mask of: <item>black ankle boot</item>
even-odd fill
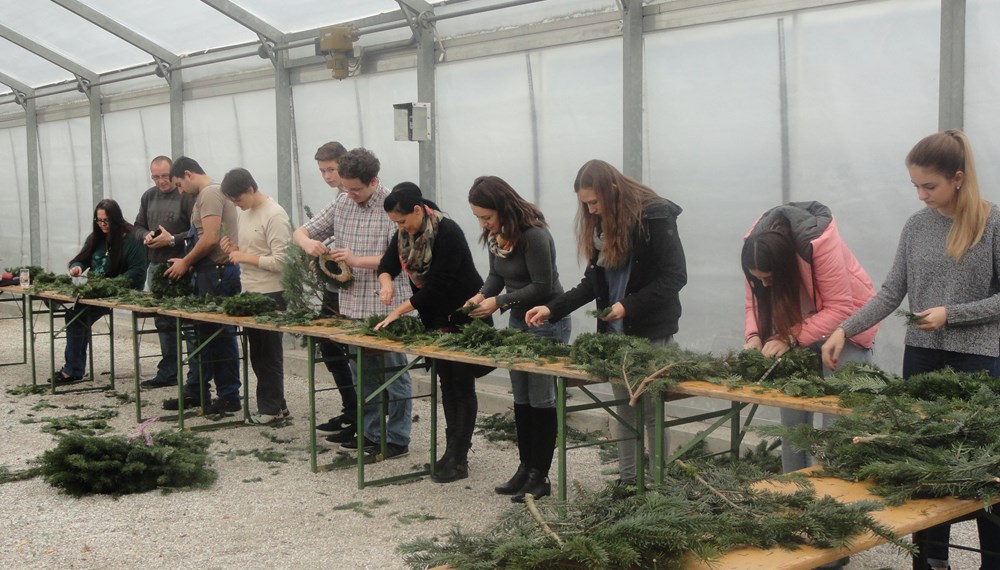
[[[526,494],[531,494],[535,500],[551,495],[551,486],[548,477],[539,470],[531,467],[528,472],[528,478],[524,485],[517,494],[512,497],[510,501],[520,503],[524,502]]]
[[[452,457],[448,457],[444,462],[438,463],[436,471],[431,477],[432,481],[439,483],[448,483],[462,479],[468,478],[468,465],[467,461],[460,461]]]
[[[505,483],[499,486],[494,489],[497,494],[504,495],[514,495],[519,492],[528,480],[529,469],[525,464],[521,463],[512,477]]]

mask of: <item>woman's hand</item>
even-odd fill
[[[836,370],[837,362],[846,341],[844,330],[838,327],[830,336],[823,345],[821,351],[824,365],[831,370]]]
[[[743,350],[749,350],[751,349],[762,350],[763,347],[763,343],[759,335],[755,334],[747,339],[743,347]]]
[[[611,310],[606,316],[602,318],[603,321],[608,322],[623,319],[626,315],[625,309],[621,302],[618,302],[611,306]]]
[[[379,299],[383,304],[387,306],[391,305],[395,294],[395,287],[392,278],[386,273],[384,273],[379,276],[380,291],[379,289]],[[389,324],[384,321],[379,325],[385,324]]]
[[[761,349],[762,354],[767,357],[774,358],[780,357],[790,350],[790,346],[786,340],[778,338],[772,338],[765,343]],[[757,342],[760,342],[759,337]]]
[[[469,316],[475,318],[484,318],[489,316],[499,308],[496,302],[496,297],[490,297],[479,301],[478,307],[469,313]]]
[[[373,327],[373,330],[380,330],[400,318],[400,315],[395,312],[393,312],[388,315],[380,322]]]
[[[220,241],[219,244],[220,247],[225,253],[230,254],[237,250],[237,249],[228,236],[223,236]]]
[[[79,266],[74,266],[70,268],[69,267],[68,274],[72,277],[78,277],[80,276],[82,272],[82,268]]]
[[[484,293],[478,293],[466,301],[465,306],[477,304],[481,304],[485,297]]]
[[[545,321],[551,316],[551,310],[546,306],[536,306],[528,311],[525,316],[525,322],[527,325],[535,327],[543,325]]]
[[[920,312],[913,314],[920,319],[914,324],[918,329],[926,331],[934,331],[943,328],[947,323],[947,311],[945,307],[939,306]]]

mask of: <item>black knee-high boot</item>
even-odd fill
[[[519,457],[519,465],[513,476],[505,483],[495,488],[495,493],[503,495],[514,495],[522,488],[527,480],[529,468],[533,465],[533,443],[534,433],[532,408],[527,404],[514,404],[514,416]]]
[[[467,366],[456,363],[448,363],[453,365],[440,367],[443,399],[451,401],[453,415],[446,430],[451,430],[445,460],[438,465],[432,480],[439,483],[445,483],[468,477],[468,467],[467,456],[475,426],[478,403],[476,398],[474,378],[471,374],[463,374]]]
[[[521,489],[512,498],[512,502],[523,502],[525,494],[530,494],[536,499],[551,495],[551,486],[548,476],[552,461],[557,429],[556,412],[554,408],[529,408],[533,418],[532,453],[532,460],[527,479]]]

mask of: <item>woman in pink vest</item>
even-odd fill
[[[817,348],[846,319],[875,295],[871,279],[840,236],[829,208],[818,202],[790,202],[763,213],[746,236],[742,254],[742,267],[746,277],[745,326],[745,349],[760,349],[765,356],[778,357],[797,345]],[[842,362],[858,361],[870,362],[877,325],[850,338],[842,354]],[[785,473],[807,467],[806,452],[782,446],[782,466]],[[781,408],[782,425],[812,424],[812,413]],[[823,375],[832,372],[824,366]]]

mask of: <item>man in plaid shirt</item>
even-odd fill
[[[340,290],[340,312],[348,318],[362,319],[374,314],[384,315],[395,309],[399,302],[387,307],[379,301],[376,268],[397,227],[385,214],[382,204],[390,191],[378,179],[380,163],[373,153],[363,148],[356,148],[337,160],[342,189],[334,202],[293,233],[293,242],[313,257],[330,252],[334,260],[344,262],[352,268],[353,282],[349,287]],[[412,392],[410,375],[405,372],[388,387],[389,408],[386,459],[407,455],[411,428]],[[363,361],[363,391],[365,398],[390,377],[392,373],[371,374],[367,372],[381,367],[380,356],[366,356]],[[365,406],[363,422],[365,446],[375,448],[380,435],[380,423],[375,403]],[[406,365],[405,354],[387,352],[384,356],[384,367],[392,368]],[[397,300],[408,299],[412,293],[403,274],[396,278]],[[323,242],[335,234],[337,240],[330,250]],[[342,445],[345,449],[356,449],[356,439]]]

